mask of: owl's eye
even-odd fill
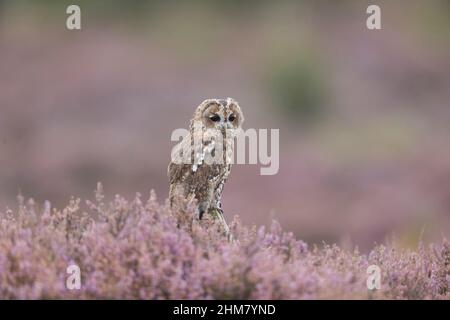
[[[214,115],[210,117],[210,120],[214,122],[216,122],[220,121],[220,116],[218,115]]]
[[[231,114],[228,119],[231,123],[232,122],[236,119],[236,116],[233,114]]]

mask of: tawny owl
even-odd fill
[[[233,154],[234,138],[245,119],[237,102],[231,98],[226,99],[209,99],[204,101],[198,106],[190,123],[189,134],[173,149],[171,162],[168,168],[168,174],[170,182],[169,198],[172,205],[175,195],[180,195],[188,199],[196,198],[198,206],[198,218],[202,219],[204,215],[220,220],[227,233],[228,227],[223,216],[221,197],[224,186],[230,173]]]

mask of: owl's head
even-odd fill
[[[202,125],[207,129],[216,129],[222,131],[229,129],[236,129],[241,128],[244,120],[244,117],[238,104],[233,98],[228,98],[224,99],[208,99],[204,101],[198,106],[193,119],[195,121],[201,121]]]

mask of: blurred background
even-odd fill
[[[364,250],[393,233],[406,245],[415,246],[422,231],[425,240],[436,240],[450,233],[450,0],[345,1],[205,1],[183,3],[179,1],[10,1],[0,0],[0,210],[16,207],[16,197],[19,192],[40,202],[48,199],[57,207],[65,206],[71,195],[91,199],[97,182],[101,180],[110,199],[117,193],[131,198],[137,191],[145,195],[154,187],[161,202],[168,196],[167,167],[173,145],[169,137],[175,128],[186,128],[197,105],[206,98],[230,96],[239,101],[246,117],[245,128],[280,128],[280,172],[273,176],[260,176],[258,165],[236,165],[224,192],[224,208],[228,221],[237,214],[245,224],[268,224],[274,218],[300,238],[313,243],[350,241]],[[66,30],[66,7],[76,3],[81,6],[82,31]],[[382,30],[371,31],[366,28],[366,9],[369,4],[379,4],[382,14]]]

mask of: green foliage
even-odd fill
[[[309,123],[313,123],[320,119],[325,113],[325,104],[328,94],[325,82],[320,72],[316,66],[311,60],[299,58],[286,61],[276,66],[271,70],[269,78],[270,91],[273,97],[284,116],[293,123],[301,122],[305,124]]]

